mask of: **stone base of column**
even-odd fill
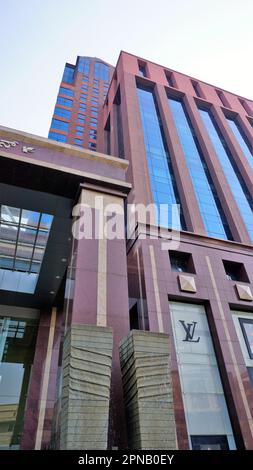
[[[111,328],[88,325],[73,325],[68,331],[64,340],[63,355],[63,371],[61,403],[60,449],[99,449],[103,450],[107,449],[109,406],[112,359],[112,351],[113,341]]]
[[[146,331],[132,330],[130,334],[120,342],[120,357],[128,432],[128,439],[130,449],[150,450],[155,449],[176,449],[176,433],[174,415],[170,366],[169,336],[165,334],[153,333]]]

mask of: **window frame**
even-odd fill
[[[248,318],[238,317],[239,322],[245,343],[249,356],[250,359],[253,359],[253,352],[251,349],[250,342],[249,344],[248,336],[246,330],[244,326],[244,323],[248,323],[252,325],[253,325],[253,319]]]

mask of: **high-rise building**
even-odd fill
[[[48,137],[55,140],[90,149],[95,150],[99,148],[99,135],[103,130],[102,107],[108,90],[109,84],[114,68],[100,59],[89,57],[85,57],[77,56],[76,65],[66,63],[61,81]]]
[[[0,447],[5,448],[38,449],[45,448],[75,449],[253,449],[253,130],[253,102],[233,93],[122,51],[114,69],[98,59],[79,57],[76,66],[66,65],[48,140],[0,126],[1,255],[0,260],[0,375]],[[94,80],[100,80],[97,126],[98,147],[91,146],[91,116]],[[76,141],[79,124],[84,135],[81,143]],[[78,114],[86,116],[85,123],[77,123]],[[81,98],[82,91],[89,91],[84,105]],[[87,75],[87,90],[81,90]]]

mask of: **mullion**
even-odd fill
[[[17,228],[17,234],[15,248],[13,259],[13,269],[12,267],[13,271],[15,269],[16,257],[17,255],[18,241],[20,231],[20,227],[22,214],[22,210],[20,210],[19,215],[19,220]]]
[[[40,213],[39,219],[38,221],[37,230],[34,242],[33,247],[31,258],[31,259],[28,272],[29,272],[30,275],[31,271],[33,260],[36,244],[38,237],[40,226],[41,221],[42,217],[42,213]]]

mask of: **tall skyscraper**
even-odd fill
[[[0,447],[5,448],[38,449],[43,448],[78,449],[253,449],[253,120],[253,101],[131,54],[121,52],[115,69],[99,59],[79,56],[75,66],[66,63],[48,139],[38,137],[4,127],[0,128],[1,253],[0,262],[0,324],[1,330],[0,353],[1,380],[0,387]]]
[[[57,141],[64,142],[93,150],[98,149],[98,136],[103,130],[102,121],[102,107],[108,90],[109,84],[114,68],[100,59],[94,58],[77,56],[76,66],[66,63],[60,85],[50,129],[48,137]]]

